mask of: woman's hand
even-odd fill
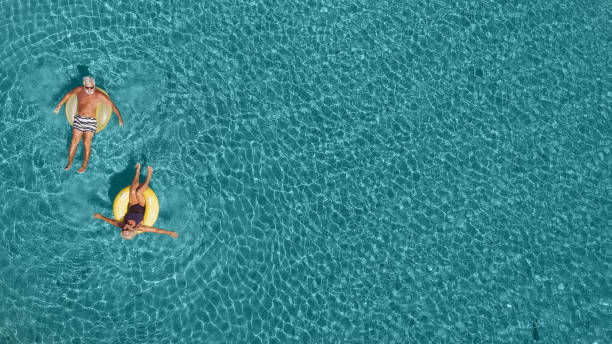
[[[96,219],[102,219],[103,217],[100,213],[96,213],[92,216]]]

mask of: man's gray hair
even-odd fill
[[[85,76],[84,78],[83,76],[83,84],[90,83],[95,84],[95,79],[93,77],[89,76]]]

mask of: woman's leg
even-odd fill
[[[141,165],[138,162],[136,165],[136,170],[132,183],[130,187],[129,196],[129,206],[135,205],[140,203],[137,196],[137,191],[139,187],[139,183],[140,169]]]
[[[145,182],[139,186],[136,192],[137,200],[138,198],[138,203],[143,206],[145,206],[145,203],[144,192],[148,189],[151,178],[152,177],[153,169],[151,166],[148,166],[148,173]]]

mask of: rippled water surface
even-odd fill
[[[0,0],[0,107],[0,343],[530,343],[609,343],[612,338],[612,236],[612,119],[611,3],[607,1],[368,1],[116,1],[100,2]],[[119,107],[126,125],[119,127],[116,118],[94,140],[89,169],[82,176],[74,172],[83,159],[80,148],[72,171],[63,171],[71,132],[63,114],[53,115],[55,104],[87,74],[92,74]],[[131,181],[136,161],[155,168],[152,185],[162,205],[157,227],[179,231],[179,240],[149,233],[123,242],[118,230],[91,217],[96,211],[111,217],[114,196]]]

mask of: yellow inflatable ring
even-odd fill
[[[106,104],[100,103],[97,107],[96,111],[97,131],[95,132],[99,132],[105,128],[109,121],[111,117],[113,111],[111,107]],[[65,107],[66,117],[71,126],[73,125],[73,121],[74,117],[78,110],[78,100],[76,95],[72,95],[68,100]],[[107,92],[100,88],[96,87],[97,90],[103,93],[108,96]]]
[[[159,202],[157,196],[151,188],[149,188],[144,192],[145,202],[145,210],[143,224],[149,226],[153,226],[157,219],[159,214]],[[118,193],[113,204],[113,214],[115,219],[122,222],[124,217],[127,212],[129,203],[129,196],[130,186],[127,186]],[[142,231],[138,231],[138,233],[142,233]]]

